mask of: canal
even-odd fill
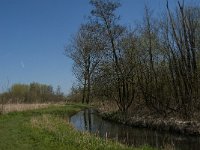
[[[82,131],[87,131],[91,133],[96,134],[101,137],[119,141],[120,142],[124,144],[126,144],[130,146],[136,146],[136,147],[144,145],[149,145],[156,148],[161,149],[165,146],[167,145],[174,148],[178,150],[199,150],[200,148],[200,137],[193,136],[189,136],[166,132],[162,131],[158,131],[144,128],[135,128],[128,126],[109,121],[105,120],[103,120],[96,110],[92,109],[86,109],[82,111],[81,111],[70,117],[70,122],[77,130]]]

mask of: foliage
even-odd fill
[[[4,103],[38,103],[53,102],[57,102],[64,101],[64,96],[62,92],[61,93],[59,85],[55,92],[52,86],[43,84],[36,83],[32,83],[28,85],[24,84],[15,84],[7,91],[9,92],[5,92],[0,95],[3,100],[4,98]]]

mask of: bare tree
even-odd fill
[[[196,104],[193,104],[198,102],[198,82],[199,84],[198,75],[198,69],[197,58],[199,47],[196,46],[197,40],[197,33],[199,26],[199,19],[198,15],[200,15],[199,9],[194,9],[191,7],[185,7],[184,2],[184,0],[182,4],[178,2],[177,14],[173,14],[169,7],[167,2],[168,20],[168,25],[166,31],[166,44],[168,45],[169,55],[168,55],[170,63],[169,65],[171,72],[171,77],[173,78],[175,94],[176,98],[180,100],[179,108],[186,118],[190,118],[194,110]]]
[[[74,60],[74,73],[79,80],[82,86],[81,90],[83,91],[82,102],[90,102],[90,95],[98,96],[102,99],[105,97],[114,100],[118,106],[119,110],[126,113],[129,110],[132,103],[136,103],[135,99],[139,98],[142,106],[151,112],[165,116],[173,113],[188,119],[192,116],[195,111],[199,111],[200,107],[199,96],[199,86],[200,42],[200,11],[199,7],[187,6],[179,2],[177,4],[178,8],[174,11],[169,8],[167,3],[165,16],[161,19],[153,16],[151,11],[146,5],[145,10],[144,20],[140,26],[133,31],[129,30],[124,26],[120,25],[119,21],[120,17],[116,14],[116,10],[120,7],[120,3],[110,0],[91,0],[90,3],[93,6],[89,22],[81,26],[77,34],[74,38],[68,54]]]
[[[98,24],[94,23],[89,23],[81,26],[77,34],[74,38],[72,44],[66,51],[68,55],[74,62],[74,72],[77,78],[81,83],[83,86],[83,93],[82,102],[83,104],[86,100],[86,104],[90,102],[91,88],[91,79],[94,72],[100,62],[102,55],[101,57],[101,52],[104,48],[104,43],[102,43],[100,36],[101,36],[99,30]]]
[[[110,55],[111,61],[109,64],[113,66],[114,70],[113,75],[114,80],[116,81],[112,83],[115,85],[114,95],[113,96],[118,106],[121,111],[126,112],[131,105],[134,99],[135,95],[135,90],[132,73],[133,73],[133,69],[132,68],[128,68],[127,65],[126,58],[124,58],[125,52],[125,50],[120,47],[120,44],[124,36],[125,30],[126,32],[126,28],[117,23],[120,17],[115,14],[115,10],[120,6],[120,3],[115,2],[108,0],[91,0],[90,3],[92,4],[93,8],[91,12],[93,18],[99,23],[101,27],[104,31],[104,38],[107,39],[107,50]]]

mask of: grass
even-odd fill
[[[63,106],[59,105],[55,106],[49,106],[48,108],[44,108],[35,110],[31,110],[19,112],[13,112],[0,116],[0,149],[3,150],[35,150],[44,150],[48,149],[57,150],[100,150],[104,149],[111,150],[113,149],[118,150],[124,149],[129,150],[134,149],[118,143],[109,140],[105,140],[85,132],[84,133],[76,131],[69,123],[67,119],[69,115],[71,115],[76,112],[88,106],[76,104],[70,104],[72,105],[67,105]],[[152,148],[144,147],[142,148],[138,148],[137,150],[143,149],[144,150],[149,150]]]

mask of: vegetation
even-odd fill
[[[199,113],[200,103],[199,104],[200,94],[199,78],[200,72],[199,66],[200,46],[200,6],[185,5],[184,2],[178,2],[176,10],[169,9],[168,1],[166,1],[166,10],[162,18],[155,17],[149,7],[145,6],[144,18],[142,23],[132,30],[119,23],[120,18],[115,11],[120,7],[120,3],[110,0],[91,0],[90,2],[92,9],[87,23],[81,25],[71,44],[66,48],[66,53],[74,62],[74,72],[78,80],[77,87],[73,87],[72,96],[77,95],[82,95],[82,102],[91,102],[91,98],[103,101],[106,100],[117,104],[119,111],[126,114],[137,109],[151,114],[158,114],[165,117],[171,115],[189,120]]]
[[[58,86],[56,90],[54,91],[52,86],[38,83],[30,83],[29,85],[25,84],[15,84],[6,92],[0,95],[0,96],[2,103],[40,103],[53,102],[57,102],[64,101],[64,97],[59,86]]]
[[[17,112],[20,111],[31,110],[43,108],[46,108],[52,105],[58,105],[60,104],[45,103],[34,103],[28,104],[24,103],[20,103],[14,104],[16,103],[13,103],[9,104],[5,104],[3,105],[2,114],[5,114],[10,112],[17,111]]]
[[[105,108],[106,107],[111,110],[110,105],[116,104],[121,116],[125,119],[137,113],[146,114],[156,114],[164,118],[169,116],[178,117],[185,120],[190,120],[200,115],[200,80],[200,6],[186,5],[178,1],[177,6],[175,10],[170,9],[167,0],[166,1],[166,10],[161,18],[154,16],[150,8],[145,5],[143,22],[139,24],[133,29],[120,24],[120,18],[116,11],[121,5],[119,2],[108,0],[89,0],[92,8],[87,22],[81,25],[69,46],[65,50],[67,56],[74,60],[73,71],[78,81],[76,85],[72,87],[72,92],[68,99],[74,99],[86,104],[96,100]],[[5,114],[0,116],[0,135],[0,148],[5,149],[133,149],[115,142],[102,139],[90,134],[77,132],[73,128],[67,121],[69,115],[86,107],[85,105],[69,105],[65,106],[52,106],[48,108],[23,112],[16,112]],[[54,91],[52,86],[36,83],[31,83],[30,85],[20,84],[14,84],[7,92],[0,94],[0,114],[3,113],[4,107],[6,103],[36,103],[57,102],[66,101],[59,87]],[[141,149],[149,149],[148,147]]]
[[[14,112],[0,116],[0,148],[3,149],[38,149],[68,149],[73,150],[78,149],[82,150],[97,149],[135,149],[133,148],[129,148],[125,146],[115,142],[109,141],[104,140],[97,137],[88,133],[84,133],[76,131],[72,126],[68,123],[67,118],[74,113],[86,107],[85,105],[81,105],[75,104],[77,105],[70,105],[62,106],[64,105],[56,106],[50,106],[49,108],[45,108],[36,110],[21,112]],[[145,147],[140,149],[147,150],[151,148]]]

